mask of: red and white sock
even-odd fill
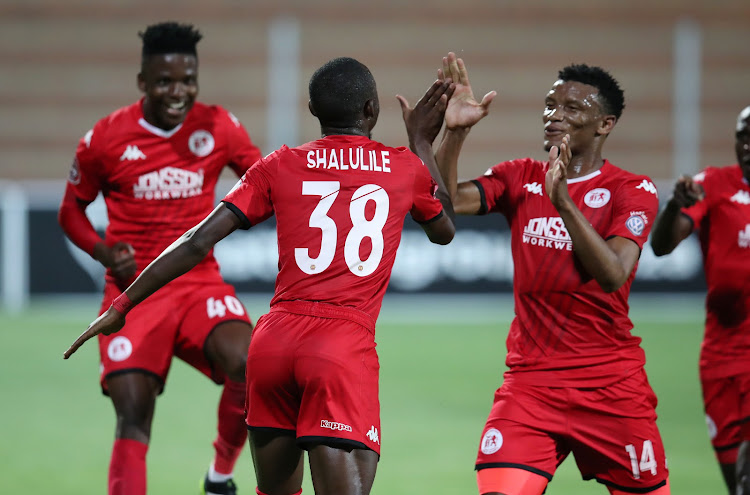
[[[146,456],[149,445],[135,440],[118,438],[114,442],[109,469],[108,484],[108,495],[146,495]]]

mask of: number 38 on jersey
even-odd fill
[[[361,277],[367,276],[375,272],[382,258],[384,250],[384,240],[382,231],[388,218],[390,201],[387,192],[380,186],[373,184],[367,184],[358,188],[354,193],[350,202],[349,211],[352,227],[347,236],[344,245],[345,262],[352,273]],[[295,247],[295,259],[298,266],[304,273],[312,275],[320,273],[327,269],[333,261],[337,249],[338,227],[328,213],[338,197],[340,186],[339,181],[303,181],[302,186],[302,195],[317,196],[321,198],[309,217],[309,227],[322,230],[321,243],[318,256],[313,259],[310,255],[310,248]],[[364,261],[360,257],[360,246],[365,238],[370,238],[373,247]],[[366,204],[371,201],[375,203],[374,215],[368,220],[365,214]]]

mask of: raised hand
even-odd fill
[[[681,208],[693,206],[695,203],[704,199],[705,194],[702,186],[694,181],[690,176],[684,175],[679,177],[674,187],[673,196],[672,200]]]
[[[449,51],[448,56],[442,58],[442,69],[438,69],[438,79],[442,80],[450,78],[456,86],[453,96],[449,102],[445,115],[446,128],[451,130],[472,127],[488,114],[490,105],[497,93],[493,91],[486,94],[481,102],[477,102],[473,94],[466,67],[462,59],[456,57],[455,53]]]
[[[447,106],[455,90],[455,86],[450,79],[436,80],[412,109],[407,100],[401,95],[396,96],[400,104],[410,143],[413,149],[417,143],[427,143],[431,145],[441,128]]]
[[[93,337],[101,333],[105,335],[109,335],[118,331],[125,325],[125,316],[111,307],[95,320],[89,326],[75,341],[64,354],[64,359],[67,359],[74,353],[87,341]]]
[[[566,134],[563,138],[559,150],[557,146],[553,146],[550,150],[549,155],[549,166],[545,178],[545,187],[547,194],[555,207],[559,206],[570,199],[567,183],[567,168],[570,162],[572,155],[569,144],[570,136]]]

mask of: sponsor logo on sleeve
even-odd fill
[[[188,143],[189,148],[192,153],[199,157],[204,157],[209,155],[213,151],[215,144],[214,137],[208,131],[202,130],[195,130],[189,138]]]
[[[498,451],[502,446],[503,442],[503,436],[496,428],[491,428],[487,430],[483,436],[481,444],[481,450],[485,455],[489,455],[494,453]]]
[[[658,197],[657,189],[656,188],[653,183],[645,179],[637,186],[636,185],[636,189],[642,189],[647,192],[651,193]]]
[[[79,163],[76,156],[74,159],[69,172],[68,181],[72,184],[77,186],[80,182],[81,178],[80,174]]]
[[[596,188],[586,193],[584,197],[584,203],[588,206],[592,208],[600,208],[606,205],[609,201],[611,197],[611,194],[609,190],[605,188]]]
[[[648,219],[644,211],[630,211],[630,217],[626,220],[625,224],[629,231],[636,236],[640,236],[642,235],[646,225],[648,224]]]

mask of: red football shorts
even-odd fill
[[[706,418],[709,436],[719,462],[723,464],[736,464],[739,444],[743,441],[750,441],[750,375],[740,375],[731,377],[707,379],[702,377],[701,380]]]
[[[611,488],[634,493],[647,493],[666,485],[668,474],[663,445],[656,423],[656,397],[648,383],[645,372],[641,371],[608,387],[579,389],[575,388],[553,388],[514,383],[513,376],[506,377],[504,384],[496,392],[493,406],[482,434],[476,465],[477,470],[500,467],[526,470],[551,480],[557,467],[572,452],[584,480],[595,479]]]
[[[250,323],[247,311],[238,299],[232,286],[220,281],[204,283],[170,283],[133,308],[127,315],[125,326],[118,332],[107,336],[99,334],[99,345],[101,360],[101,386],[106,394],[106,376],[127,371],[137,370],[151,374],[165,383],[173,355],[178,357],[209,377],[217,383],[223,383],[225,377],[221,369],[212,367],[204,352],[204,345],[207,338],[220,323],[236,320]],[[120,294],[120,290],[113,284],[108,283],[105,288],[100,314],[108,309],[113,299]]]
[[[270,428],[295,432],[298,444],[304,449],[320,444],[347,449],[364,448],[380,453],[379,362],[374,339],[374,322],[363,312],[327,304],[296,301],[275,304],[269,313],[260,317],[254,330],[248,354],[247,374],[246,421],[249,429]]]

